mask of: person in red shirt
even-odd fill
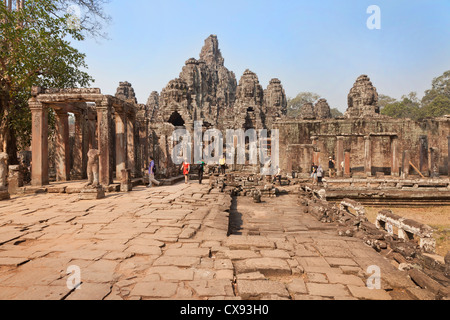
[[[185,177],[185,184],[188,184],[189,180],[190,166],[190,165],[187,160],[188,159],[185,159],[181,167],[182,172],[183,170],[183,174]]]

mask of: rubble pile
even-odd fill
[[[406,224],[406,230],[413,231],[417,228],[417,234],[406,236],[402,236],[403,232],[401,228],[398,236],[390,230],[384,230],[379,223],[375,224],[370,223],[366,216],[364,207],[353,200],[345,199],[338,206],[321,198],[319,193],[306,186],[301,186],[299,194],[299,205],[305,206],[308,212],[323,223],[336,224],[339,236],[359,238],[368,246],[372,248],[390,260],[400,270],[408,272],[409,277],[420,287],[430,289],[441,299],[450,299],[450,251],[445,258],[434,254],[428,244],[431,238],[430,227],[409,220],[398,218],[399,223]],[[397,217],[389,210],[382,210],[379,216],[380,221],[385,217]]]

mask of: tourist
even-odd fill
[[[317,169],[317,179],[318,185],[321,185],[323,181],[324,170],[323,169],[321,165],[319,165]]]
[[[198,170],[199,184],[203,184],[202,183],[203,178],[204,170],[206,163],[204,161],[200,161],[198,166]]]
[[[153,157],[150,157],[151,163],[150,161],[149,170],[149,183],[148,187],[151,188],[153,184],[156,184],[158,187],[160,184],[160,182],[155,179],[156,169],[156,167],[155,162]]]
[[[311,170],[311,177],[313,181],[313,185],[316,185],[317,181],[317,172],[318,166],[317,166],[314,164],[313,163]]]
[[[220,169],[220,173],[224,175],[226,174],[226,160],[225,156],[222,156],[220,160],[219,161]]]
[[[334,178],[336,173],[336,161],[331,157],[329,157],[329,174],[330,178]]]
[[[282,172],[281,168],[277,166],[277,172],[275,176],[274,177],[274,181],[272,182],[276,183],[277,178],[279,182],[280,187],[281,186],[281,182]]]
[[[181,167],[182,172],[183,170],[183,174],[185,177],[185,184],[188,184],[189,180],[190,166],[189,162],[185,159]]]

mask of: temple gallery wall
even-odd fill
[[[146,104],[138,104],[131,83],[121,82],[114,97],[102,94],[100,89],[56,89],[34,88],[29,104],[32,114],[32,186],[47,185],[51,179],[58,181],[86,179],[87,153],[93,149],[99,150],[99,180],[102,185],[112,184],[116,179],[121,181],[124,169],[133,178],[142,177],[149,163],[149,156],[154,157],[158,167],[158,176],[167,178],[179,175],[179,168],[172,161],[171,156],[175,143],[172,136],[174,129],[184,128],[193,133],[195,121],[203,121],[203,130],[215,128],[223,131],[227,129],[279,129],[280,164],[285,173],[295,172],[307,176],[313,163],[322,165],[327,169],[329,156],[336,160],[338,176],[372,176],[383,175],[402,176],[417,175],[426,177],[444,175],[449,175],[450,117],[430,119],[418,122],[407,119],[399,120],[380,115],[377,90],[367,75],[358,77],[348,93],[348,108],[344,117],[332,119],[330,107],[325,99],[303,106],[297,118],[288,118],[287,113],[287,99],[281,81],[274,77],[265,89],[254,72],[246,70],[238,82],[234,73],[225,67],[217,37],[213,35],[206,39],[199,59],[191,58],[187,60],[178,78],[173,80],[160,92],[152,92]],[[50,109],[56,112],[56,136],[49,143],[47,115]],[[74,115],[74,124],[71,133],[69,129],[69,113]],[[238,169],[248,169],[244,166]]]

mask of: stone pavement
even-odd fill
[[[298,197],[292,194],[264,200],[262,204],[256,204],[249,198],[239,198],[234,202],[229,196],[207,186],[193,183],[154,188],[137,187],[130,193],[110,194],[103,200],[79,202],[77,195],[46,194],[25,196],[0,203],[0,299],[41,300],[102,300],[169,299],[180,300],[273,299],[314,300],[319,299],[356,300],[363,299],[376,300],[433,299],[434,295],[417,287],[404,272],[398,270],[387,260],[359,240],[337,237],[335,226],[321,224],[303,210],[297,203]],[[371,266],[378,266],[381,271],[381,290],[371,290],[365,285],[371,274],[367,269]]]

